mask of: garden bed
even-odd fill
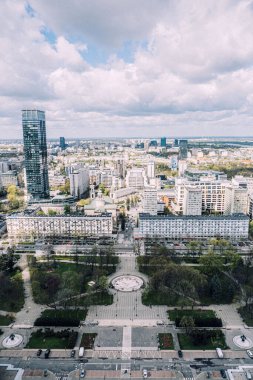
[[[158,335],[159,349],[162,350],[173,350],[174,348],[174,346],[172,334],[168,333],[159,333]]]
[[[97,333],[84,333],[81,340],[80,347],[84,347],[84,349],[93,349],[96,336],[97,336]]]

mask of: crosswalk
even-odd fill
[[[68,380],[68,373],[56,373],[55,375],[57,380]]]

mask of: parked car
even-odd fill
[[[75,352],[74,348],[71,352],[71,356],[72,358],[75,357]]]
[[[80,378],[84,378],[85,376],[85,370],[81,370],[80,374]]]
[[[253,352],[250,350],[246,350],[246,352],[250,358],[253,358]]]
[[[52,349],[47,349],[45,352],[45,356],[44,354],[45,358],[48,358],[50,354],[51,350]]]
[[[223,369],[220,370],[220,371],[222,378],[226,378],[226,371]]]
[[[148,373],[147,369],[143,369],[142,374],[143,374],[143,378],[147,378],[148,377]]]
[[[178,350],[178,354],[179,358],[182,358],[183,356],[183,352],[180,350]]]
[[[38,358],[41,354],[42,352],[42,349],[38,349],[37,354]]]

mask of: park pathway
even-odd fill
[[[167,306],[156,306],[148,307],[142,304],[141,297],[143,289],[131,292],[122,292],[114,290],[111,290],[114,296],[114,301],[112,305],[106,306],[90,306],[87,317],[87,321],[98,320],[100,325],[109,326],[135,326],[156,325],[156,321],[168,321],[167,312]],[[148,280],[146,276],[139,272],[136,267],[136,258],[134,254],[128,254],[124,255],[120,255],[120,263],[118,266],[116,273],[109,277],[109,281],[116,277],[123,275],[134,275],[142,278],[146,285]]]
[[[33,299],[31,284],[30,275],[27,256],[26,254],[22,254],[20,259],[18,262],[18,266],[21,268],[24,287],[25,302],[23,308],[16,314],[15,318],[16,320],[13,328],[21,326],[24,328],[28,328],[33,326],[35,320],[39,317],[41,312],[47,307],[36,304]]]

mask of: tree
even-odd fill
[[[184,328],[187,335],[191,334],[192,331],[195,326],[194,320],[192,316],[190,316],[184,315],[181,319],[179,325],[180,327]]]
[[[50,216],[54,216],[58,214],[57,213],[55,210],[49,209],[48,212],[49,217]]]
[[[224,261],[222,257],[216,254],[212,251],[209,252],[201,257],[200,256],[199,262],[203,267],[203,269],[204,273],[210,274],[214,274],[220,271],[223,267]]]
[[[216,274],[212,277],[210,285],[211,295],[213,299],[215,302],[219,302],[221,300],[222,296],[222,287],[221,282],[217,274]]]
[[[199,242],[195,241],[190,241],[187,245],[187,249],[189,250],[191,254],[195,254],[198,249],[199,245]]]
[[[98,285],[99,289],[102,289],[100,290],[105,291],[108,287],[108,281],[106,276],[101,276],[100,278],[99,276]]]
[[[64,208],[64,214],[66,215],[70,214],[71,210],[70,205],[65,205]]]
[[[86,199],[82,199],[76,204],[81,207],[87,205],[91,204],[90,203],[90,198]]]

